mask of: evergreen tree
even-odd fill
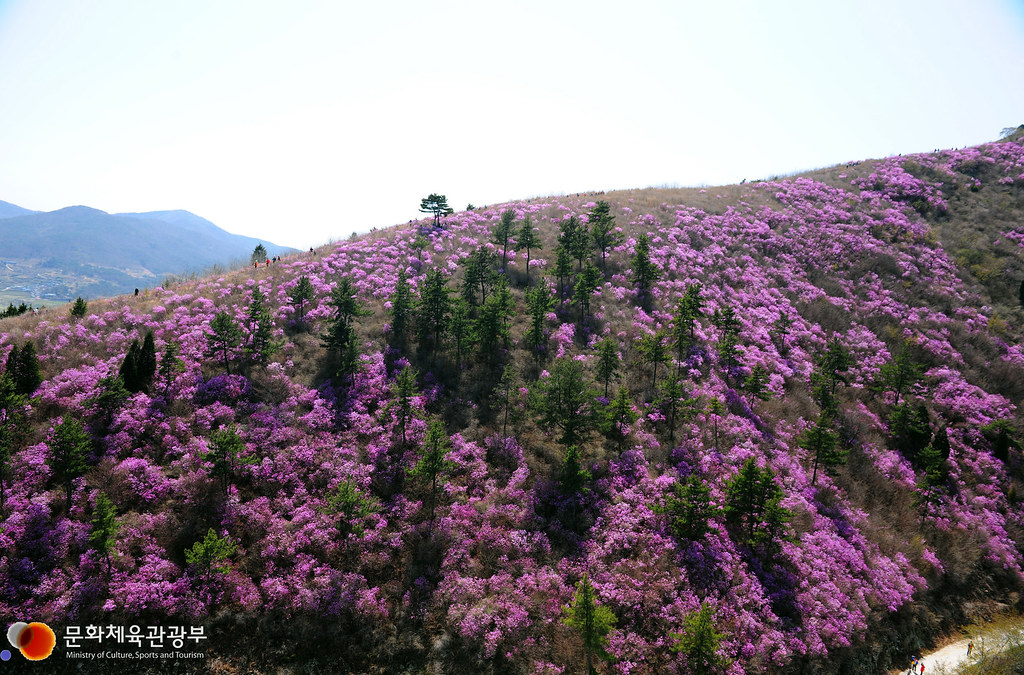
[[[914,361],[910,353],[910,345],[904,341],[897,352],[890,361],[882,364],[875,385],[876,390],[884,391],[893,391],[895,396],[894,406],[898,406],[903,393],[907,391],[923,377],[923,367]]]
[[[113,376],[100,379],[97,384],[98,394],[90,400],[90,404],[95,405],[97,417],[96,423],[98,435],[107,435],[117,413],[123,406],[131,394],[124,385],[121,376]]]
[[[594,294],[601,282],[601,273],[588,259],[584,265],[583,271],[576,275],[576,279],[573,291],[573,299],[580,309],[579,324],[582,326],[591,312],[591,301]]]
[[[83,318],[87,312],[87,304],[85,300],[79,296],[74,303],[70,311],[71,316],[78,318]]]
[[[139,360],[141,349],[137,339],[132,342],[119,369],[119,375],[125,389],[133,394],[143,390],[139,381]]]
[[[719,450],[719,434],[718,426],[720,418],[724,416],[727,411],[726,407],[718,397],[713,397],[710,401],[708,407],[708,412],[713,418],[713,438],[714,442],[713,447],[717,453]]]
[[[255,457],[242,455],[246,448],[245,442],[238,434],[234,426],[215,430],[210,437],[211,450],[204,455],[204,459],[213,463],[211,475],[219,480],[225,496],[227,496],[238,477],[238,473],[243,465],[256,464],[259,460]]]
[[[598,604],[596,592],[589,580],[587,573],[584,573],[576,588],[574,599],[566,608],[566,616],[563,621],[566,625],[576,629],[580,634],[583,644],[586,671],[588,675],[596,673],[593,664],[595,658],[606,660],[611,658],[606,649],[609,643],[607,636],[616,623],[616,616],[606,607]]]
[[[590,252],[590,239],[588,230],[583,226],[579,218],[574,215],[562,222],[559,241],[571,258],[577,260],[577,273],[582,272],[583,262]]]
[[[650,255],[650,242],[647,234],[640,234],[636,241],[632,263],[633,276],[638,293],[638,298],[641,303],[649,302],[652,284],[660,277],[660,270],[652,261]]]
[[[423,445],[423,454],[417,463],[407,471],[410,476],[430,479],[431,489],[429,507],[430,517],[428,531],[432,531],[433,526],[439,481],[443,484],[442,474],[449,472],[455,465],[446,458],[452,449],[451,444],[443,423],[438,419],[434,418],[429,421]]]
[[[464,355],[474,336],[474,326],[470,314],[470,309],[468,305],[462,298],[456,297],[451,304],[451,312],[448,329],[451,343],[455,350],[456,380],[460,380],[463,360]]]
[[[389,312],[391,316],[391,334],[392,346],[400,349],[404,349],[412,321],[412,315],[414,308],[412,292],[407,277],[406,272],[403,267],[399,272],[395,287],[391,297],[391,307]]]
[[[572,258],[569,248],[561,240],[555,249],[556,259],[554,273],[558,280],[558,292],[560,297],[565,295],[565,288],[568,280],[572,275],[572,270],[571,266]]]
[[[932,436],[929,423],[930,419],[927,409],[922,403],[915,407],[907,402],[903,402],[893,407],[890,413],[889,422],[889,436],[890,446],[900,452],[916,466],[920,466],[918,454],[927,446]]]
[[[526,336],[525,342],[536,354],[540,353],[541,349],[547,343],[544,329],[547,315],[555,306],[555,300],[543,279],[535,287],[527,289],[525,294],[527,307],[530,317],[530,323]]]
[[[677,359],[681,367],[695,341],[694,335],[696,322],[703,313],[704,301],[702,297],[702,286],[698,283],[688,284],[683,297],[677,302],[672,336],[677,355]]]
[[[661,330],[652,334],[644,334],[641,338],[638,344],[638,350],[644,363],[652,364],[653,368],[652,373],[652,389],[656,390],[657,386],[657,369],[659,364],[667,363],[668,359],[668,355],[663,342],[664,334]]]
[[[624,441],[629,434],[631,425],[635,423],[639,417],[638,413],[634,410],[629,392],[626,387],[619,387],[616,397],[605,409],[603,413],[603,432],[610,438],[616,441],[617,450],[621,455]]]
[[[140,384],[144,391],[151,384],[156,373],[157,366],[154,333],[150,330],[145,335],[142,347],[139,354],[136,373]]]
[[[701,397],[687,397],[688,390],[683,380],[669,373],[668,378],[661,383],[660,390],[660,408],[665,417],[669,432],[669,443],[673,448],[675,444],[675,431],[678,425],[677,421],[679,417],[691,418],[695,413]]]
[[[86,460],[90,447],[90,440],[81,422],[74,417],[66,416],[59,425],[55,426],[48,442],[50,453],[50,466],[54,479],[65,486],[67,507],[70,511],[71,505],[73,482],[84,474],[87,467]]]
[[[15,389],[17,393],[27,396],[33,395],[42,382],[38,358],[33,342],[27,341],[16,356],[16,362],[13,366]],[[16,355],[13,349],[8,359],[7,366],[9,372],[12,366],[12,358]]]
[[[502,259],[501,270],[507,269],[507,253],[509,241],[513,234],[514,228],[515,214],[512,209],[506,209],[501,213],[500,220],[493,233],[493,242],[502,248]]]
[[[261,290],[257,286],[252,289],[251,296],[246,318],[246,326],[249,335],[245,350],[247,357],[257,363],[266,363],[278,347],[272,340],[272,320],[270,311],[266,306],[266,299]]]
[[[512,410],[512,402],[511,398],[517,379],[517,373],[514,365],[510,363],[503,368],[502,376],[496,389],[495,393],[503,409],[502,437],[507,437],[508,424]]]
[[[163,385],[165,399],[170,396],[170,388],[177,374],[183,371],[186,368],[183,362],[177,355],[177,345],[171,341],[169,341],[165,344],[165,348],[160,361],[158,374]]]
[[[514,302],[506,281],[502,279],[494,293],[486,300],[480,310],[479,317],[476,323],[476,334],[482,358],[490,363],[497,354],[499,346],[508,347],[511,339],[510,317],[514,315]]]
[[[833,419],[828,413],[822,413],[815,424],[808,427],[800,436],[799,445],[814,457],[812,480],[812,485],[815,485],[819,464],[829,470],[846,462],[847,452],[839,446],[837,432],[832,428]]]
[[[760,469],[754,459],[750,458],[744,464],[737,475],[727,483],[725,513],[726,521],[740,536],[740,541],[754,547],[760,547],[766,559],[771,559],[773,550],[782,539],[782,531],[792,514],[780,504],[783,495],[781,487],[774,481],[774,475],[769,468]]]
[[[526,284],[529,288],[530,272],[531,250],[538,250],[543,248],[542,241],[533,228],[532,221],[530,215],[526,214],[521,226],[516,235],[515,251],[526,249]]]
[[[779,318],[774,321],[769,331],[769,335],[772,339],[780,354],[786,355],[788,348],[786,347],[785,338],[789,335],[793,320],[780,310]]]
[[[593,426],[593,411],[594,393],[590,391],[584,378],[582,363],[568,359],[558,359],[552,369],[550,376],[539,380],[531,392],[531,406],[538,415],[538,420],[544,428],[561,430],[559,442],[566,446],[578,445],[588,435]]]
[[[448,204],[446,196],[433,193],[427,197],[422,199],[419,210],[423,213],[431,213],[434,217],[434,228],[439,227],[441,217],[450,215],[455,212]]]
[[[744,379],[742,387],[748,396],[748,403],[752,408],[756,400],[760,400],[764,401],[771,398],[771,393],[767,386],[770,379],[767,369],[761,364],[756,364]]]
[[[841,342],[838,337],[833,336],[829,341],[825,352],[815,359],[815,364],[818,370],[824,377],[834,397],[839,384],[848,385],[845,375],[854,364],[853,358],[849,351]]]
[[[703,538],[710,530],[710,521],[722,515],[722,510],[711,499],[711,489],[705,481],[695,474],[691,474],[685,482],[676,482],[673,486],[673,492],[666,498],[665,506],[656,510],[667,516],[670,530],[678,539],[693,541]]]
[[[683,633],[670,635],[677,641],[670,651],[683,654],[693,675],[716,675],[725,671],[730,662],[726,658],[719,656],[718,652],[726,635],[716,630],[714,624],[714,614],[710,605],[705,602],[698,611],[688,614],[684,619]]]
[[[304,305],[315,297],[314,289],[308,277],[303,275],[289,294],[289,304],[294,307],[298,314],[297,326],[303,326],[305,322],[304,317]]]
[[[611,337],[606,337],[597,343],[596,347],[597,351],[596,374],[599,381],[603,382],[604,386],[604,398],[608,397],[609,384],[611,379],[618,372],[621,360],[619,356],[618,346],[615,340]]]
[[[480,290],[480,303],[486,302],[488,291],[498,282],[498,276],[494,269],[497,256],[487,248],[482,246],[474,250],[465,260],[465,270],[462,291],[463,298],[471,305],[476,305],[476,291]]]
[[[254,249],[250,257],[250,263],[261,263],[268,259],[268,253],[265,247],[260,242]]]
[[[14,451],[23,442],[29,431],[28,419],[25,410],[26,396],[17,392],[15,381],[9,372],[5,371],[0,377],[0,517],[4,509],[6,498],[6,484],[10,467],[10,460]]]
[[[621,235],[614,230],[615,217],[610,212],[610,207],[607,201],[598,201],[588,215],[588,222],[590,226],[590,234],[597,249],[601,255],[601,271],[606,273],[606,259],[608,250],[621,243]]]
[[[241,330],[227,311],[220,311],[209,324],[212,331],[207,337],[208,348],[207,355],[213,357],[220,355],[227,374],[230,374],[230,360],[235,356],[235,351],[241,342],[242,336]]]
[[[416,383],[417,371],[410,366],[406,366],[398,374],[392,386],[393,398],[390,407],[397,426],[401,433],[402,443],[403,448],[408,445],[407,428],[410,421],[415,418],[415,412],[413,408],[413,398],[417,392]]]
[[[213,573],[226,574],[229,570],[227,560],[237,551],[237,546],[227,537],[218,537],[214,529],[210,528],[203,540],[196,543],[185,551],[186,564],[192,565],[203,579],[209,581]]]
[[[360,491],[354,482],[343,479],[338,484],[334,491],[327,496],[325,512],[337,515],[336,528],[347,558],[349,537],[352,535],[360,536],[365,530],[365,519],[379,511],[380,505],[377,499]]]
[[[96,497],[89,539],[94,549],[103,555],[105,560],[107,577],[111,575],[111,559],[110,554],[116,543],[115,537],[117,529],[116,509],[112,501],[102,492],[98,492]]]
[[[420,300],[418,304],[417,323],[421,348],[429,344],[432,355],[436,354],[437,348],[441,344],[448,329],[452,308],[452,304],[446,284],[447,278],[438,268],[432,267],[427,273],[420,290]]]
[[[335,371],[336,376],[340,378],[354,376],[358,363],[357,339],[354,324],[355,319],[370,314],[356,297],[356,292],[347,276],[343,277],[331,292],[329,303],[333,310],[326,333],[322,337],[322,344],[329,352],[338,358],[339,364]]]

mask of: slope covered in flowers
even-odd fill
[[[384,230],[281,263],[92,304],[80,320],[59,309],[0,322],[0,364],[15,345],[34,344],[44,378],[24,407],[31,428],[10,450],[0,531],[0,617],[54,625],[176,622],[208,625],[218,659],[268,672],[282,663],[316,664],[340,672],[582,672],[582,638],[563,618],[584,572],[615,619],[602,672],[691,672],[696,664],[675,648],[687,618],[707,604],[722,638],[717,651],[730,673],[879,672],[985,602],[1020,603],[1024,545],[1020,406],[1024,379],[1017,283],[1024,278],[1024,147],[1017,141],[955,151],[866,162],[802,177],[696,191],[644,191],[528,200],[457,213],[438,229],[426,221]],[[529,345],[526,252],[511,245],[496,275],[507,280],[512,307],[507,338],[481,353],[477,334],[457,357],[451,343],[395,335],[393,299],[403,271],[416,298],[437,269],[456,294],[474,250],[481,246],[503,256],[493,234],[508,209],[518,224],[529,215],[544,245],[531,251],[529,285],[546,284],[557,300],[542,316],[541,345]],[[789,516],[774,541],[760,548],[718,510],[698,537],[681,536],[667,516],[677,485],[698,478],[719,508],[749,459],[772,476]],[[557,278],[555,252],[559,230],[575,215],[585,223],[600,199],[609,202],[618,236],[586,312]],[[632,415],[583,435],[575,475],[557,429],[543,422],[536,402],[564,362],[578,363],[590,384],[577,414],[606,412],[621,387]],[[949,437],[942,478],[930,477],[892,438],[896,394],[876,384],[903,349],[923,375],[902,397],[925,411],[926,441]],[[836,435],[848,458],[830,471],[818,469],[804,439],[820,413],[811,377],[835,339],[852,356],[837,391]],[[266,297],[279,350],[264,364],[233,354],[231,375],[209,350],[211,326],[222,311],[244,326],[255,288]],[[148,330],[160,355],[173,342],[182,367],[102,415],[98,397]],[[331,293],[346,278],[366,312],[354,319],[358,368],[340,376],[320,337],[332,321]],[[70,480],[70,504],[53,458],[58,426],[68,418],[84,420],[92,442],[83,474]],[[428,452],[430,421],[440,421],[451,445],[435,493],[415,469]],[[672,345],[679,301],[698,283],[705,303],[684,353]],[[116,532],[106,553],[92,539],[101,492],[116,508]],[[189,554],[211,529],[232,547],[229,556],[206,568]],[[228,479],[215,460],[215,437],[231,429],[244,443]],[[598,371],[600,340],[611,339],[621,364],[607,397]],[[656,274],[648,292],[638,287],[635,257],[644,237]],[[688,406],[686,414],[671,414],[658,380],[673,376]],[[416,369],[415,388],[402,415],[397,379],[403,369]],[[721,347],[730,329],[710,318],[731,308],[737,320],[731,357]],[[300,311],[290,298],[304,276],[315,296]],[[747,386],[755,369],[768,375],[760,397]],[[359,494],[360,508],[338,509],[338,494]],[[662,364],[648,358],[654,341],[668,353]]]

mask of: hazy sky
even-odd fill
[[[431,192],[445,193],[456,209],[539,195],[668,184],[724,184],[864,158],[982,143],[1024,120],[1024,2],[1001,0],[811,2],[556,2],[341,2],[0,0],[0,199],[41,211],[83,203],[109,212],[185,208],[231,231],[301,248],[418,217],[419,200]]]

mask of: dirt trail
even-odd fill
[[[1024,621],[1013,627],[999,632],[980,632],[973,636],[962,639],[947,645],[940,649],[922,656],[921,661],[925,666],[925,675],[947,675],[953,673],[956,668],[968,661],[977,659],[981,653],[995,654],[1000,652],[1007,647],[1011,633],[1015,633],[1018,641],[1024,640]],[[974,645],[973,655],[969,658],[967,654],[968,644],[973,641]],[[907,667],[897,672],[904,673],[908,672]],[[915,673],[920,673],[920,661],[918,667]]]

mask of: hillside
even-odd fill
[[[76,206],[45,213],[32,212],[4,202],[0,206],[0,248],[4,264],[0,271],[0,301],[65,302],[78,296],[86,298],[132,292],[134,288],[158,285],[167,276],[200,272],[216,264],[225,265],[247,259],[259,241],[253,238],[230,234],[208,221],[186,211],[171,211],[113,215],[84,206]],[[295,251],[264,242],[270,256]]]
[[[3,393],[8,461],[0,533],[0,618],[48,621],[59,633],[54,672],[162,672],[130,660],[89,663],[67,658],[60,641],[64,625],[202,625],[210,639],[193,645],[206,659],[178,663],[187,672],[584,673],[581,596],[591,596],[608,634],[591,636],[596,669],[608,673],[744,673],[878,673],[899,665],[957,625],[1006,607],[1024,609],[1022,281],[1024,277],[1024,144],[1018,139],[971,148],[859,162],[792,177],[719,188],[629,191],[536,199],[457,213],[436,229],[429,220],[384,230],[265,266],[90,303],[85,317],[74,320],[65,307],[0,321],[0,359],[30,343],[38,354],[42,380],[27,399]],[[157,372],[138,394],[125,392],[116,379],[132,343],[154,335]],[[514,244],[531,230],[541,240],[528,251]],[[701,625],[710,650],[693,646]]]

